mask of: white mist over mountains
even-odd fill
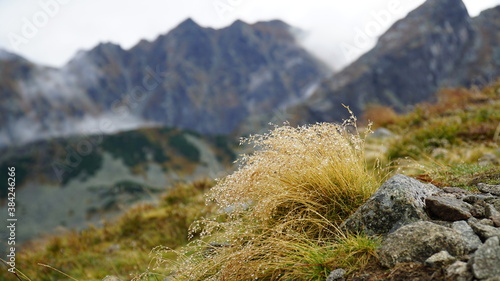
[[[401,0],[361,0],[345,2],[323,0],[295,1],[277,0],[273,1],[255,0],[204,0],[168,1],[150,0],[139,1],[129,0],[88,1],[66,0],[1,0],[0,5],[0,48],[13,52],[37,63],[52,66],[62,66],[81,49],[91,49],[100,42],[112,42],[120,45],[124,48],[129,48],[138,43],[141,39],[154,40],[158,35],[167,33],[185,19],[190,17],[202,26],[217,28],[227,26],[237,19],[250,23],[263,20],[280,19],[302,30],[300,39],[304,46],[310,50],[333,69],[340,69],[374,46],[378,37],[393,23],[424,2],[420,0],[405,1]],[[464,0],[471,16],[477,15],[480,11],[500,4],[500,0]]]

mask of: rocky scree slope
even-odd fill
[[[343,229],[352,233],[365,233],[371,235],[380,235],[383,239],[382,246],[377,250],[381,265],[392,270],[392,274],[406,264],[413,264],[414,269],[412,275],[406,275],[413,280],[457,280],[498,280],[500,276],[500,206],[500,185],[485,184],[481,183],[477,185],[479,192],[475,193],[459,188],[452,187],[438,188],[431,184],[425,184],[407,176],[395,175],[381,186],[374,195],[341,225]],[[379,276],[367,274],[355,274],[348,280],[401,280],[382,272]],[[338,276],[339,269],[327,280],[345,280],[343,276]]]

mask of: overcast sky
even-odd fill
[[[160,34],[166,33],[186,18],[190,17],[203,26],[218,28],[226,26],[237,19],[252,23],[263,20],[280,19],[305,31],[301,38],[304,45],[331,66],[338,69],[353,60],[374,45],[378,36],[393,23],[424,2],[423,0],[352,0],[348,1],[318,0],[297,1],[293,0],[97,0],[0,0],[0,47],[19,54],[35,62],[53,66],[60,66],[67,62],[78,50],[91,48],[100,42],[112,42],[120,45],[124,48],[130,48],[142,39],[153,40]],[[500,0],[464,0],[471,16],[477,15],[480,11],[500,4]],[[356,36],[360,31],[368,42],[362,42]]]

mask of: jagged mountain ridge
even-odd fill
[[[379,39],[375,47],[343,70],[322,82],[319,88],[304,105],[294,108],[294,112],[302,122],[337,121],[348,117],[348,113],[341,104],[349,105],[355,115],[361,115],[366,107],[373,104],[390,106],[405,112],[410,106],[423,101],[432,101],[437,91],[443,88],[477,85],[483,86],[494,81],[500,74],[500,51],[499,47],[500,37],[500,6],[482,12],[479,16],[471,18],[462,0],[429,0],[390,27]]]
[[[2,94],[6,97],[0,103],[0,108],[4,110],[1,119],[0,143],[4,145],[52,136],[79,133],[83,131],[100,132],[103,119],[111,123],[109,130],[114,131],[148,125],[161,125],[197,131],[204,134],[228,134],[234,132],[246,118],[302,101],[309,90],[326,75],[327,69],[296,42],[291,27],[280,21],[260,22],[250,25],[238,20],[226,28],[219,29],[205,28],[188,19],[166,34],[151,42],[143,40],[127,51],[112,43],[103,43],[88,51],[81,51],[64,67],[57,69],[36,65],[20,57],[6,54],[0,57],[0,69]]]

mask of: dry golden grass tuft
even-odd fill
[[[251,136],[243,142],[254,144],[255,153],[241,157],[240,167],[235,173],[219,181],[217,185],[208,192],[208,200],[217,203],[225,220],[209,219],[193,224],[192,231],[201,234],[201,240],[196,240],[180,252],[175,252],[180,256],[174,264],[161,257],[166,253],[163,248],[155,252],[155,267],[169,265],[176,280],[324,280],[330,271],[340,266],[352,270],[362,267],[374,256],[375,240],[364,236],[345,236],[337,226],[371,195],[380,184],[379,175],[366,167],[364,153],[364,137],[359,134],[353,117],[342,125],[322,123],[294,128],[287,125],[275,128],[267,134]]]
[[[241,168],[218,183],[209,193],[209,199],[215,201],[222,209],[229,210],[232,217],[236,218],[244,214],[251,215],[251,219],[270,227],[280,224],[284,229],[304,230],[313,231],[320,235],[324,228],[318,221],[339,222],[371,195],[378,182],[377,177],[369,172],[365,165],[364,150],[364,139],[357,134],[349,132],[347,124],[343,126],[327,123],[319,124],[295,128],[288,126],[277,127],[268,134],[253,136],[245,140],[257,149],[252,155],[245,155],[241,160]],[[306,217],[308,225],[302,221]],[[251,207],[251,212],[246,211]]]

